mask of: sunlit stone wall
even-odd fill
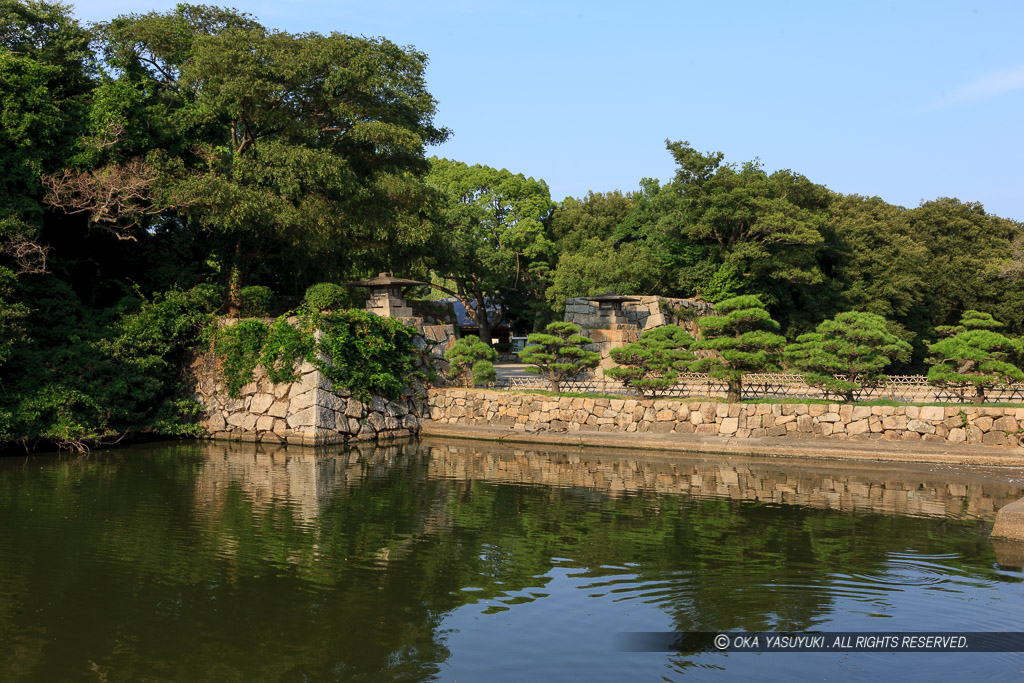
[[[1024,422],[1024,409],[992,406],[868,406],[809,404],[733,404],[695,401],[552,397],[540,395],[478,390],[432,389],[429,395],[430,419],[440,423],[466,425],[502,426],[515,430],[538,432],[578,431],[695,434],[736,438],[808,438],[825,436],[843,439],[870,439],[1019,446]]]

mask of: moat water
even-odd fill
[[[963,677],[1000,680],[1024,676],[1024,653],[756,653],[623,651],[621,635],[628,632],[819,631],[823,632],[1024,631],[1024,550],[1015,544],[995,545],[988,539],[996,509],[1024,494],[1015,472],[716,456],[680,457],[609,451],[533,448],[438,440],[383,448],[277,449],[239,444],[184,443],[140,446],[76,457],[41,456],[0,459],[0,680],[379,681],[886,680]]]

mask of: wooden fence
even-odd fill
[[[959,391],[929,385],[924,375],[890,376],[883,382],[875,386],[854,391],[855,400],[887,399],[899,402],[971,402],[974,394],[973,386]],[[771,398],[839,399],[838,395],[807,385],[801,376],[775,373],[745,375],[742,395],[744,399]],[[709,397],[726,398],[727,384],[701,373],[683,373],[676,385],[645,396],[650,397]],[[560,383],[560,391],[570,393],[590,393],[639,396],[637,392],[611,380],[565,380]],[[511,377],[499,379],[488,388],[515,390],[550,390],[549,382],[539,377]],[[1024,383],[1001,388],[986,391],[986,402],[1024,402]]]

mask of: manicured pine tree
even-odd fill
[[[1017,364],[1024,355],[1024,346],[1020,340],[1007,337],[995,331],[1003,326],[989,314],[967,309],[963,315],[960,326],[945,326],[936,328],[937,333],[947,337],[928,346],[932,357],[927,360],[933,364],[928,373],[928,381],[937,386],[954,390],[962,399],[967,388],[974,386],[973,402],[980,405],[984,402],[986,390],[997,386],[1024,381],[1024,372]]]
[[[666,325],[643,332],[637,341],[623,347],[611,349],[611,359],[619,365],[605,371],[606,375],[620,381],[626,386],[637,390],[642,394],[653,393],[672,386],[676,383],[679,372],[685,372],[697,357],[688,350],[695,340],[681,327],[674,325]]]
[[[579,334],[581,328],[577,325],[565,322],[554,322],[547,325],[544,332],[530,334],[527,339],[527,346],[518,354],[521,362],[535,366],[525,369],[529,372],[542,375],[550,382],[552,391],[559,392],[561,382],[577,375],[585,369],[596,367],[600,361],[600,354],[583,348],[594,341]]]
[[[749,373],[778,371],[777,361],[785,341],[783,336],[776,334],[780,326],[774,321],[757,296],[743,295],[724,300],[715,305],[714,310],[719,315],[699,318],[697,322],[701,338],[690,348],[713,352],[712,357],[702,358],[693,363],[691,370],[698,372],[705,372],[712,377],[726,381],[728,385],[727,399],[730,403],[741,400],[744,375]]]
[[[469,386],[491,383],[496,379],[493,363],[497,358],[497,353],[492,347],[475,336],[459,338],[455,343],[443,356],[450,363],[448,375],[450,379],[460,378]]]
[[[875,314],[851,311],[838,314],[834,319],[822,322],[813,333],[803,334],[785,348],[784,357],[787,363],[794,366],[808,384],[842,396],[845,401],[853,403],[855,390],[876,384],[886,376],[882,373],[894,358],[911,354],[912,347],[889,332],[884,318]],[[842,380],[835,375],[844,375]]]

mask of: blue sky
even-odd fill
[[[787,167],[838,192],[871,195],[908,207],[943,195],[982,203],[989,213],[1024,221],[1024,51],[1022,2],[731,2],[562,0],[503,2],[464,0],[349,2],[240,0],[226,3],[255,15],[265,26],[293,32],[337,32],[383,37],[428,53],[427,85],[439,104],[437,122],[453,130],[452,140],[430,152],[466,162],[490,165],[546,180],[555,200],[589,191],[636,190],[641,177],[671,178],[675,170],[664,140],[688,140],[700,151],[724,151],[727,161],[739,163],[759,158],[768,171]],[[85,21],[105,20],[121,13],[168,9],[176,3],[163,1],[85,0],[74,4],[76,16]]]

